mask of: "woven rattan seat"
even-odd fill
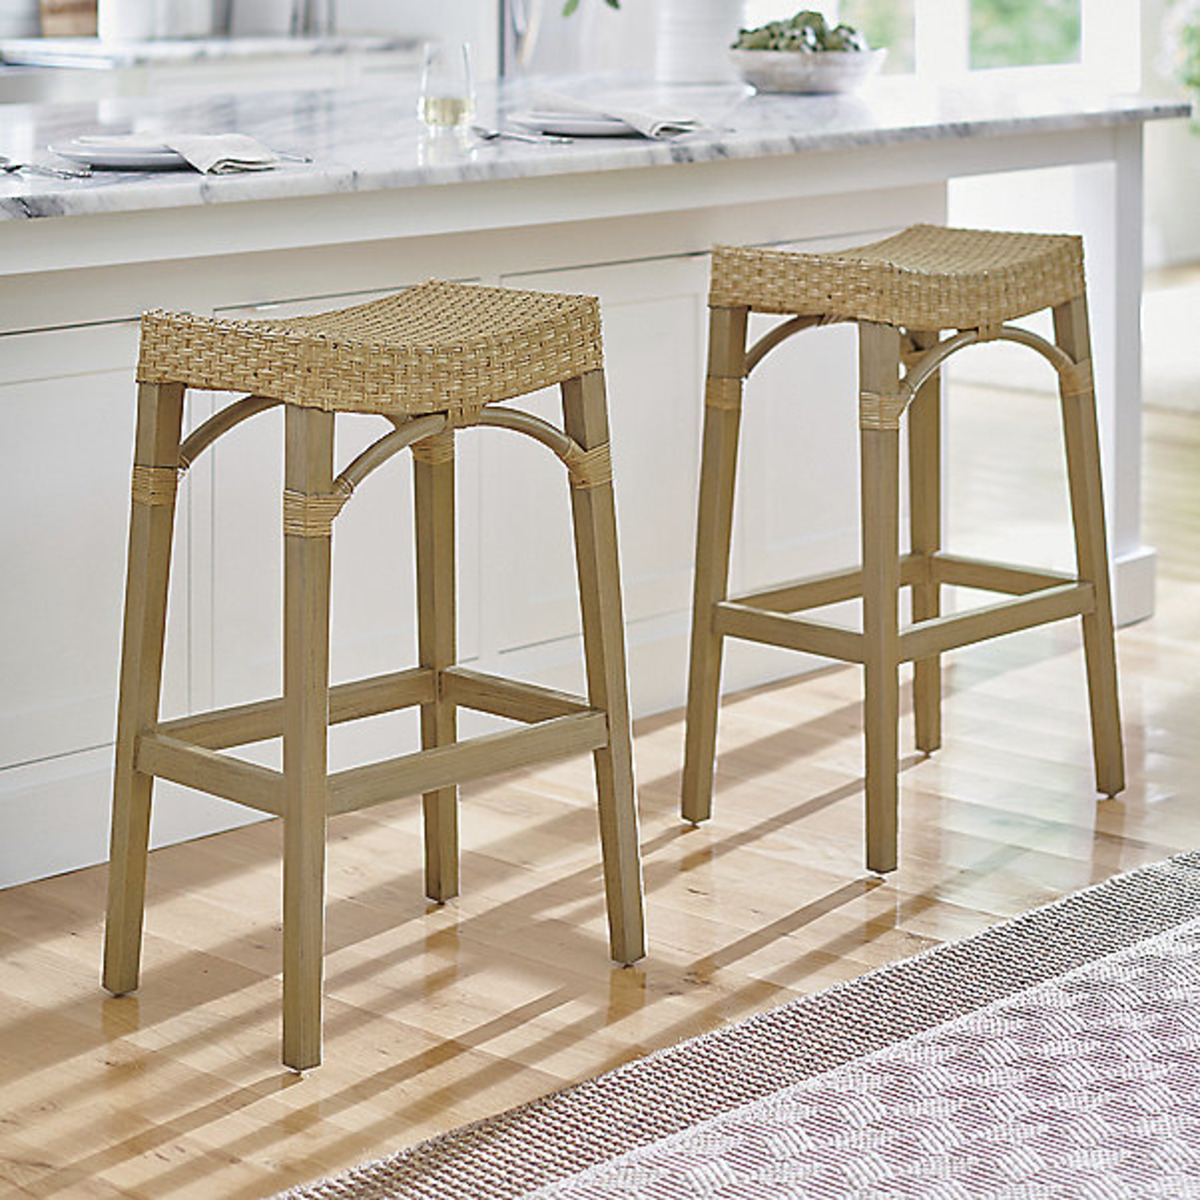
[[[704,446],[701,473],[682,811],[694,823],[711,815],[723,641],[730,636],[863,665],[867,866],[882,873],[898,865],[899,667],[912,662],[915,745],[928,754],[941,746],[941,653],[973,642],[1077,615],[1082,621],[1097,788],[1110,796],[1125,786],[1099,453],[1081,243],[1076,236],[962,230],[921,224],[869,245],[822,254],[722,246],[713,252]],[[843,320],[858,326],[862,565],[730,598],[728,584],[737,457],[746,376],[795,333]],[[995,338],[1025,344],[1046,358],[1058,374],[1076,555],[1075,572],[1054,572],[950,554],[942,549],[939,368],[953,353]],[[898,540],[901,424],[908,425],[909,547],[902,554]],[[854,598],[862,601],[861,632],[798,614]],[[989,590],[1005,597],[995,604],[943,614],[943,587]],[[1006,322],[1045,309],[1053,313],[1054,343]],[[786,319],[748,346],[749,314],[782,314]],[[900,589],[911,591],[911,624],[900,626]]]
[[[283,1060],[296,1070],[320,1062],[326,820],[332,816],[407,796],[423,797],[426,896],[440,903],[458,894],[458,785],[510,770],[589,751],[594,757],[610,953],[621,964],[643,957],[645,944],[619,567],[598,303],[593,297],[543,294],[431,281],[395,296],[328,313],[288,319],[236,321],[157,311],[143,318],[116,755],[104,986],[118,996],[138,986],[151,798],[155,778],[163,778],[283,818]],[[284,407],[283,695],[165,722],[159,716],[173,520],[179,477],[210,445],[265,409]],[[563,462],[569,482],[588,695],[577,696],[457,665],[455,530],[456,437],[472,426],[502,429],[534,439]],[[418,666],[329,687],[331,536],[337,518],[361,481],[406,448],[412,451]],[[420,708],[421,750],[329,774],[328,725],[407,708]],[[359,426],[374,419],[385,432],[334,475],[334,426],[336,413],[354,413]],[[185,392],[190,388],[248,392],[181,437]],[[554,384],[561,388],[563,427],[503,402]],[[509,718],[520,726],[460,742],[456,733],[459,707]],[[220,751],[272,738],[283,738],[283,771],[276,771]],[[382,530],[388,556],[396,533]]]
[[[954,229],[918,224],[879,242],[836,252],[813,254],[755,248],[719,247],[713,252],[710,303],[724,307],[744,305],[754,311],[881,322],[914,329],[988,328],[1044,308],[1050,308],[1084,295],[1082,244],[1078,237]]]
[[[477,411],[485,405],[520,396],[602,368],[599,310],[595,298],[482,287],[432,280],[398,294],[353,307],[313,316],[256,321],[213,318],[157,311],[144,316],[137,380],[158,383],[185,381],[190,387],[249,392],[331,411],[363,411],[400,414]]]

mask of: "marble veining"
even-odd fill
[[[0,40],[0,59],[10,63],[52,66],[65,64],[110,67],[175,64],[214,60],[233,60],[266,56],[291,58],[417,49],[421,39],[399,36],[262,37],[172,38],[118,42],[102,41],[98,38],[28,38]]]
[[[0,154],[27,159],[83,133],[244,132],[279,150],[310,156],[312,163],[286,163],[269,172],[209,178],[192,172],[96,172],[91,178],[65,181],[28,174],[0,176],[0,219],[32,219],[370,191],[601,172],[728,159],[751,159],[875,145],[973,138],[1034,131],[1061,132],[1186,115],[1189,106],[1174,101],[1090,94],[1076,90],[993,91],[979,85],[936,90],[905,79],[882,79],[860,94],[829,96],[756,95],[741,86],[689,88],[595,79],[551,82],[582,96],[619,93],[624,104],[691,112],[706,122],[704,130],[668,142],[636,138],[579,138],[565,146],[425,135],[416,118],[416,80],[404,79],[369,88],[237,94],[181,98],[136,98],[72,104],[0,105]],[[507,82],[481,96],[479,122],[493,125],[531,105],[536,82]]]

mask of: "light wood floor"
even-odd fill
[[[584,761],[467,790],[464,807],[464,897],[440,910],[422,902],[415,806],[407,801],[332,823],[325,1065],[301,1079],[278,1066],[278,824],[267,823],[154,854],[144,982],[136,998],[106,999],[97,986],[104,870],[89,870],[0,893],[0,1193],[31,1196],[256,1197],[389,1151],[687,1037],[987,925],[1063,893],[1196,844],[1200,827],[1200,417],[1155,412],[1148,415],[1147,538],[1161,550],[1158,616],[1119,635],[1131,786],[1119,800],[1097,803],[1092,784],[1081,658],[1074,624],[1020,635],[958,653],[948,673],[945,750],[930,760],[904,760],[902,868],[884,882],[862,871],[859,676],[847,667],[729,699],[723,714],[716,819],[694,830],[675,817],[682,736],[679,713],[643,721],[636,730],[652,955],[632,970],[607,965],[589,763]],[[1008,558],[1035,550],[1059,558],[1067,543],[1051,530],[1065,511],[1054,406],[1035,396],[962,390],[955,402],[953,521],[965,540],[990,549],[979,507],[1007,501]],[[1032,429],[1017,441],[997,433],[999,427]]]

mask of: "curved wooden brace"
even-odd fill
[[[746,353],[744,367],[744,376],[748,377],[755,368],[770,351],[795,334],[818,325],[836,323],[820,316],[796,316],[778,324],[759,339]]]
[[[393,419],[396,428],[363,450],[334,480],[330,493],[311,494],[285,489],[283,499],[283,526],[285,535],[308,537],[329,537],[334,521],[358,485],[372,472],[402,450],[445,429],[448,421],[443,413],[400,422]]]
[[[179,464],[181,469],[187,469],[203,451],[221,436],[245,420],[282,403],[282,399],[256,395],[252,395],[231,403],[206,420],[182,442],[179,452]]]
[[[1029,346],[1049,361],[1061,378],[1070,379],[1079,367],[1065,351],[1036,334],[1018,327],[1004,325],[984,336],[979,330],[964,330],[939,342],[917,360],[907,373],[901,384],[901,390],[911,399],[932,374],[954,353],[968,346],[990,340],[1008,340]]]
[[[904,342],[905,358],[913,362],[901,385],[902,392],[910,399],[950,355],[967,346],[990,340],[1007,340],[1028,346],[1042,355],[1065,381],[1072,379],[1079,367],[1060,347],[1027,330],[1015,326],[1003,325],[985,335],[978,330],[964,330],[940,342],[920,355],[914,354],[915,344],[906,332]],[[757,341],[745,355],[744,375],[748,376],[770,351],[799,332],[821,325],[837,323],[842,320],[816,316],[796,316],[777,325]]]
[[[351,461],[335,480],[335,487],[345,491],[346,497],[370,474],[400,451],[425,438],[441,432],[446,428],[448,418],[443,414],[434,414],[397,423],[396,428],[370,445]]]
[[[478,424],[507,429],[524,434],[546,446],[565,464],[574,486],[584,488],[596,486],[611,481],[611,462],[609,444],[605,443],[586,451],[568,435],[545,420],[519,410],[499,408],[485,408],[479,415]]]
[[[573,454],[581,453],[581,448],[566,434],[545,420],[519,410],[499,408],[486,408],[479,414],[479,424],[508,429],[524,434],[540,442],[566,463]]]

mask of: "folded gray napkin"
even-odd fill
[[[203,135],[193,134],[171,134],[164,138],[164,143],[183,157],[200,172],[211,174],[226,174],[270,169],[281,160],[278,155],[251,136],[239,134]]]
[[[654,139],[663,139],[699,131],[705,124],[693,115],[646,110],[636,105],[628,105],[619,97],[609,100],[594,97],[584,100],[554,92],[540,92],[533,103],[539,111],[573,115],[604,116],[623,121],[644,136]]]
[[[119,148],[131,151],[152,151],[173,150],[197,170],[209,174],[226,174],[270,169],[284,159],[251,136],[240,134],[197,134],[185,133],[85,135],[75,139],[77,144]]]

